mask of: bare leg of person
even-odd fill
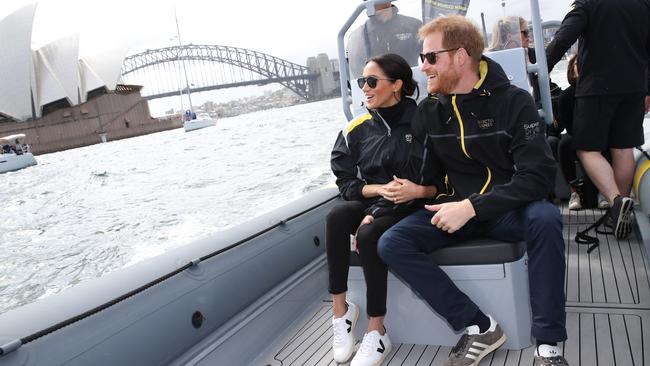
[[[346,294],[344,291],[344,293],[332,295],[333,303],[333,314],[335,318],[340,318],[344,316],[346,314],[347,310],[346,298]]]
[[[613,174],[619,191],[622,196],[629,196],[631,189],[635,168],[633,149],[630,148],[626,149],[610,149],[612,161]]]
[[[384,321],[384,316],[380,316],[382,317],[371,317],[370,316],[368,325],[367,332],[370,332],[376,330],[382,335],[385,334]]]
[[[605,157],[599,151],[577,151],[577,154],[587,174],[598,189],[608,200],[612,204],[615,197],[620,194],[614,175],[614,171]]]

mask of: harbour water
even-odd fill
[[[187,133],[180,129],[38,156],[38,166],[0,176],[0,313],[60,291],[83,281],[138,262],[209,235],[278,207],[334,180],[329,164],[329,157],[336,135],[345,122],[339,98],[325,101],[265,111],[219,120],[217,126]]]

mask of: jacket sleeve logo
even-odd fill
[[[536,137],[540,132],[540,122],[533,122],[528,124],[524,123],[523,126],[525,135],[524,136],[527,141],[532,139]]]
[[[412,144],[412,134],[407,134],[403,137],[405,137],[406,142],[410,144],[411,142]]]

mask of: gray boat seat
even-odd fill
[[[485,238],[478,238],[440,249],[432,253],[431,256],[436,263],[440,265],[460,265],[495,264],[514,262],[520,259],[524,256],[526,251],[525,242],[509,242],[497,241]],[[359,258],[356,252],[351,252],[350,266],[360,266]]]
[[[486,313],[491,315],[497,320],[508,337],[503,347],[507,349],[522,349],[531,345],[531,310],[530,312],[526,246],[525,242],[506,242],[483,238],[479,238],[440,249],[431,254],[432,259],[439,265],[461,290],[465,293]],[[461,334],[452,330],[446,321],[435,313],[407,284],[389,271],[388,284],[387,312],[385,323],[392,341],[401,343],[451,346],[455,345]],[[347,298],[359,306],[364,315],[366,307],[366,286],[357,253],[352,252],[348,280]],[[362,338],[367,325],[367,318],[361,316],[355,332],[357,337]]]

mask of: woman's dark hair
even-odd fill
[[[579,70],[577,70],[577,54],[571,57],[568,62],[567,69],[567,79],[570,85],[571,85],[575,86],[576,82],[577,82]]]
[[[392,53],[387,53],[372,57],[365,63],[375,62],[383,71],[387,78],[398,80],[402,80],[403,84],[401,91],[401,96],[402,98],[413,95],[417,91],[416,100],[419,96],[419,88],[417,83],[413,78],[413,74],[410,66],[406,60],[400,55]]]

